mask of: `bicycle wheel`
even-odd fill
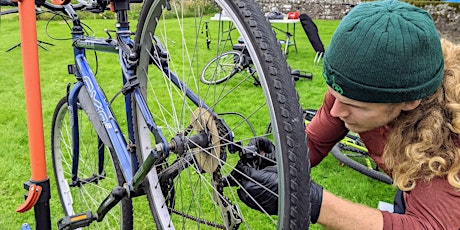
[[[223,82],[229,79],[235,74],[240,71],[238,64],[240,59],[241,53],[236,51],[229,51],[221,54],[215,57],[208,62],[203,69],[200,76],[201,81],[206,84],[218,84]]]
[[[341,148],[342,143],[338,143],[331,151],[332,155],[339,161],[345,165],[361,173],[362,174],[381,182],[388,184],[392,184],[393,182],[391,177],[384,173],[373,167],[376,167],[372,165],[373,160],[365,153],[357,153],[362,150],[353,149],[353,147],[347,146],[342,146]],[[370,163],[365,161],[367,160],[372,161],[369,166],[368,164]],[[350,152],[354,152],[354,154],[350,154]]]
[[[93,105],[82,106],[80,102],[78,110],[75,116],[78,116],[78,127],[71,127],[67,97],[64,97],[59,101],[53,115],[51,139],[53,168],[58,192],[62,207],[66,216],[84,213],[90,211],[94,213],[102,202],[114,187],[124,184],[124,180],[118,165],[113,161],[112,154],[114,154],[110,148],[106,148],[99,140],[96,130],[91,123],[88,114],[97,115]],[[89,226],[90,229],[132,229],[132,204],[130,199],[123,199],[120,203],[109,212],[101,222],[95,222]],[[78,128],[79,134],[79,152],[77,163],[72,158],[76,156],[72,149],[72,142],[77,141],[72,138],[73,128]],[[78,165],[78,169],[76,173],[72,173],[72,166]],[[82,89],[79,94],[81,95],[87,91]]]
[[[302,114],[293,80],[289,76],[287,64],[272,28],[255,2],[246,0],[220,1],[206,5],[207,1],[180,2],[168,1],[171,5],[171,12],[163,10],[168,7],[163,1],[146,0],[139,18],[134,49],[138,51],[139,63],[136,73],[156,126],[148,125],[138,105],[132,109],[135,120],[136,144],[141,162],[153,151],[158,151],[161,134],[154,131],[159,128],[167,141],[172,140],[167,146],[176,154],[168,154],[148,175],[144,185],[157,228],[162,229],[178,228],[189,229],[206,228],[239,229],[307,229],[309,222],[309,167]],[[238,154],[253,136],[263,136],[271,139],[276,146],[279,190],[274,194],[278,199],[278,215],[270,215],[250,208],[239,199],[237,191],[246,192],[239,186],[225,186],[226,180],[233,177],[231,173],[240,158]],[[253,87],[252,83],[238,78],[218,84],[202,84],[199,75],[211,56],[217,56],[224,52],[220,42],[212,43],[211,50],[207,49],[204,35],[200,35],[201,27],[208,18],[199,15],[210,7],[219,7],[215,12],[225,11],[236,29],[231,33],[242,37],[261,83],[261,87]],[[195,9],[194,18],[182,17],[186,9]],[[217,23],[210,23],[210,30],[221,34]],[[202,143],[180,143],[201,136]],[[271,133],[265,134],[267,123],[272,125]],[[160,145],[163,152],[165,145]]]
[[[357,133],[349,132],[344,139],[335,145],[331,151],[332,155],[340,162],[358,172],[369,177],[387,184],[392,184],[392,178],[387,175],[379,170],[378,167],[368,154],[367,150],[364,144]],[[307,124],[312,120],[315,115],[317,111],[311,109],[303,110],[304,114],[304,118]]]

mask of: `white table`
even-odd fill
[[[297,51],[296,41],[295,38],[296,28],[296,23],[300,22],[300,20],[298,19],[273,19],[268,21],[272,24],[273,28],[281,32],[285,35],[285,40],[281,40],[280,42],[285,45],[284,46],[284,53],[287,55],[289,52],[289,48],[288,50],[289,45],[294,45],[296,53]],[[222,31],[222,36],[227,36],[225,40],[229,40],[232,42],[231,38],[230,33],[234,28],[231,19],[228,17],[223,15],[221,16],[217,14],[215,16],[210,18],[210,20],[215,21],[219,21],[221,24],[223,29],[223,24],[224,22],[228,22],[228,29],[224,31]],[[276,26],[276,24],[286,24],[286,29],[284,30]],[[294,25],[293,26],[293,30],[294,31],[290,32],[290,24]]]
[[[269,20],[272,25],[273,28],[285,34],[285,38],[286,37],[284,41],[279,41],[284,43],[284,53],[287,55],[289,51],[288,49],[289,45],[294,45],[296,53],[297,53],[297,49],[295,37],[296,29],[296,23],[300,22],[300,19],[271,19],[273,20]],[[286,30],[281,29],[275,26],[274,24],[286,24]],[[289,26],[291,23],[293,26],[293,31],[291,34]],[[292,37],[292,42],[291,40]]]
[[[222,39],[219,40],[219,42],[224,41],[228,41],[228,39],[231,43],[232,46],[233,44],[233,42],[231,36],[231,31],[235,29],[232,22],[230,18],[226,16],[221,16],[218,14],[214,15],[216,16],[210,18],[211,21],[219,21],[221,25],[220,27],[221,29],[221,34],[220,34]],[[228,26],[226,30],[224,30],[224,22],[228,22]]]

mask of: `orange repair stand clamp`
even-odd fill
[[[29,186],[29,191],[27,195],[26,200],[23,204],[16,209],[16,212],[18,212],[22,213],[27,211],[31,209],[37,202],[40,196],[42,191],[42,187],[38,185],[32,184],[33,185]]]
[[[16,210],[24,212],[34,207],[36,227],[36,229],[51,229],[49,204],[50,194],[49,180],[46,170],[46,160],[44,142],[42,110],[40,86],[40,81],[38,57],[38,48],[36,27],[35,0],[18,0],[18,6],[21,41],[22,61],[24,80],[24,87],[26,107],[28,130],[30,158],[31,173],[31,177],[30,181],[25,183],[25,186],[28,191],[27,197],[25,203]]]

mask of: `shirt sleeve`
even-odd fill
[[[406,210],[405,214],[396,214],[382,211],[384,226],[383,230],[418,229],[436,230],[447,229],[451,229],[456,230],[460,229],[460,190],[450,186],[446,179],[442,178],[435,178],[430,182],[419,182],[415,188],[408,193],[403,194],[406,204]]]
[[[310,162],[312,166],[315,166],[322,161],[323,158],[326,157],[328,153],[337,142],[344,138],[348,130],[344,125],[343,121],[338,118],[331,116],[330,111],[336,99],[328,92],[326,92],[323,103],[310,123],[306,126],[306,133],[308,140],[308,145],[310,153]]]

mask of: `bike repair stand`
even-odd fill
[[[47,48],[42,45],[43,44],[47,45],[54,46],[54,44],[46,42],[39,40],[37,40],[37,45],[43,49],[47,51],[50,51]],[[15,45],[5,51],[6,52],[8,52],[16,48],[21,46],[21,43],[19,43]]]
[[[30,180],[23,185],[27,192],[24,203],[17,208],[16,212],[23,213],[33,208],[34,209],[36,230],[47,230],[51,229],[51,221],[49,201],[51,197],[50,184],[46,169],[46,159],[44,141],[42,109],[40,85],[40,79],[38,57],[38,47],[36,27],[36,11],[35,6],[36,2],[33,0],[18,0],[19,20],[21,35],[21,51],[24,80],[24,86],[28,135],[31,175]],[[38,0],[37,5],[41,5],[45,0]],[[27,230],[28,223],[22,226]]]

